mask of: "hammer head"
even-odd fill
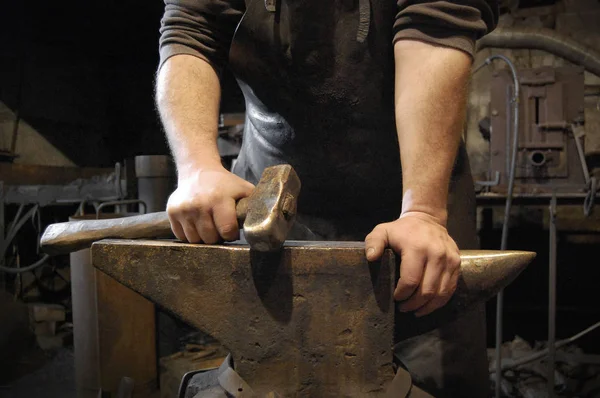
[[[244,235],[251,248],[258,251],[265,252],[277,250],[282,246],[295,220],[298,196],[300,191],[301,185],[299,178],[293,168],[289,164],[272,166],[265,169],[259,182],[252,193],[246,200],[246,215],[243,225]]]

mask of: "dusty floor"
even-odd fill
[[[42,365],[42,367],[16,380],[5,385],[0,386],[0,398],[75,398],[74,358],[72,349],[64,348],[57,351],[55,355]]]

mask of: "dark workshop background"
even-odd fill
[[[123,1],[0,1],[0,149],[3,153],[0,172],[9,170],[7,164],[91,168],[112,168],[118,162],[128,163],[136,155],[169,154],[153,101],[153,83],[158,60],[157,41],[163,3],[157,0]],[[557,339],[571,336],[600,319],[599,279],[600,217],[598,209],[588,217],[583,217],[582,204],[575,203],[560,209],[558,220],[558,276]],[[520,336],[532,344],[547,339],[549,232],[547,205],[532,207],[515,204],[513,208],[508,248],[537,251],[539,257],[505,292],[505,342]],[[503,3],[500,27],[550,28],[600,52],[600,0],[511,0]],[[472,81],[465,135],[475,179],[489,179],[489,141],[481,131],[481,122],[490,112],[490,87],[494,71],[506,70],[505,64],[498,63],[478,73]],[[0,274],[1,290],[22,302],[43,302],[64,305],[69,313],[68,263],[53,263],[51,272],[66,268],[60,289],[51,290],[41,277],[24,278],[17,284],[12,276]],[[587,72],[584,76],[586,94],[584,103],[586,123],[586,155],[591,168],[597,167],[600,151],[600,77]],[[475,65],[493,53],[507,55],[519,68],[558,67],[573,65],[561,58],[539,50],[485,49],[477,54]],[[503,207],[490,210],[479,209],[481,248],[499,249]],[[243,99],[232,76],[225,74],[222,114],[244,112]],[[599,335],[595,332],[578,341],[578,346],[587,353],[600,354]],[[35,231],[25,231],[19,242],[23,259],[35,251]],[[77,207],[60,207],[53,212],[44,208],[43,221],[65,220]],[[495,303],[494,299],[488,303],[488,346],[494,345]],[[0,373],[7,365],[9,382],[17,377],[12,365],[0,360]],[[46,353],[27,369],[43,366],[53,355]],[[19,119],[15,151],[11,151],[14,123]],[[6,205],[6,219],[10,220],[17,210],[17,205]],[[0,316],[12,321],[7,308]],[[0,339],[0,358],[4,348]]]
[[[75,165],[82,167],[103,167],[139,154],[167,154],[167,148],[154,107],[153,96],[153,83],[158,60],[158,32],[164,5],[161,1],[103,1],[99,2],[73,1],[50,2],[40,1],[27,2],[15,1],[3,2],[0,29],[0,101],[13,111],[18,109],[26,128],[36,131]],[[243,111],[243,100],[232,77],[228,75],[225,81],[223,112]],[[24,133],[17,138],[22,162],[39,162],[41,156],[60,164],[56,156],[38,153],[28,147],[37,145],[35,141],[27,142],[28,134]],[[3,114],[3,123],[9,122],[10,116]]]

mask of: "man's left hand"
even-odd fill
[[[381,257],[385,248],[389,247],[396,253],[400,255],[401,260],[399,281],[394,293],[394,298],[399,301],[403,301],[399,306],[400,311],[406,312],[415,311],[415,316],[423,316],[443,306],[450,300],[456,288],[460,270],[460,255],[458,247],[443,224],[436,218],[426,213],[416,212],[405,212],[398,220],[378,225],[365,239],[366,256],[369,261],[375,261]]]

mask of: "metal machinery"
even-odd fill
[[[583,150],[584,100],[584,70],[580,67],[564,67],[558,68],[544,67],[518,71],[521,93],[518,104],[520,116],[518,125],[519,135],[515,173],[515,192],[533,194],[557,192],[566,193],[585,193],[589,175]],[[512,100],[513,94],[512,76],[507,70],[495,73],[492,81],[490,159],[491,176],[498,185],[491,185],[491,192],[506,193],[512,148],[513,108]]]
[[[40,255],[38,260],[32,264],[24,266],[15,261],[18,256],[10,254],[13,244],[13,240],[21,229],[31,220],[37,220],[37,232],[41,235],[40,214],[41,209],[51,206],[64,206],[88,203],[97,203],[109,200],[121,199],[125,197],[127,189],[122,168],[119,163],[113,168],[93,168],[53,167],[0,163],[0,284],[4,284],[6,275],[19,275],[23,273],[36,270],[47,264],[48,256]],[[17,205],[18,209],[14,218],[11,222],[6,221],[5,210],[6,205]],[[58,267],[51,266],[54,271]]]
[[[556,281],[557,273],[556,220],[557,204],[584,203],[584,215],[589,215],[593,209],[596,192],[596,180],[589,173],[584,150],[585,125],[584,110],[584,67],[577,66],[557,67],[545,67],[517,70],[509,59],[500,55],[493,55],[487,59],[482,67],[490,63],[495,57],[504,60],[510,69],[493,72],[491,87],[490,121],[479,125],[490,138],[490,181],[480,182],[484,189],[478,196],[478,203],[483,206],[505,202],[505,209],[501,249],[507,249],[509,216],[512,201],[525,205],[549,204],[549,286],[548,309],[548,350],[547,389],[549,397],[554,397],[556,348],[564,342],[556,342]],[[496,352],[495,365],[489,370],[496,375],[496,397],[500,397],[502,377],[497,368],[504,370],[542,357],[520,358],[511,364],[502,361],[503,293],[499,292],[497,302],[496,325]],[[582,333],[588,333],[599,325],[595,325]]]
[[[33,271],[37,284],[43,283],[53,289],[70,290],[73,319],[77,389],[82,396],[97,396],[99,386],[124,384],[116,375],[123,374],[122,368],[134,363],[138,366],[127,371],[137,377],[138,390],[148,387],[143,384],[146,380],[155,381],[154,306],[135,293],[93,270],[88,249],[71,254],[70,261],[40,253],[32,264],[22,265],[18,262],[19,250],[27,253],[27,249],[12,249],[17,246],[15,236],[33,220],[37,231],[41,235],[40,213],[45,216],[48,207],[80,207],[70,219],[123,217],[130,214],[128,208],[131,204],[138,203],[145,204],[141,208],[145,213],[151,205],[154,211],[164,205],[173,184],[173,171],[168,169],[169,160],[159,156],[141,156],[136,159],[135,178],[133,168],[116,164],[115,168],[89,168],[36,166],[0,163],[0,285],[14,283],[18,296],[23,289],[21,279],[24,273]],[[137,355],[129,355],[120,348],[127,345],[130,341],[116,338],[112,324],[126,325],[130,330],[137,329],[145,331],[140,335],[131,334],[141,349],[136,350]],[[18,206],[16,214],[12,220],[5,219],[5,209],[7,205]],[[136,181],[140,200],[125,200],[136,191],[132,186]],[[102,208],[114,206],[114,214],[101,213]],[[87,207],[93,207],[96,214],[82,214]],[[98,372],[103,364],[108,364],[104,368],[113,372]],[[32,247],[39,246],[39,242],[30,242]],[[70,272],[70,277],[62,276]]]

